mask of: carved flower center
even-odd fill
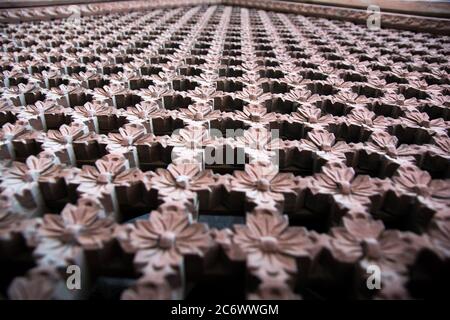
[[[176,240],[176,235],[175,233],[170,231],[165,231],[160,237],[159,242],[159,246],[164,249],[168,249],[172,248],[175,244]]]
[[[384,149],[387,154],[391,156],[395,156],[397,155],[397,151],[395,146],[392,145],[388,145],[387,147],[386,145]]]
[[[132,136],[125,136],[123,137],[122,138],[122,143],[124,146],[128,146],[133,145],[133,140],[134,140]]]
[[[67,225],[66,227],[63,234],[62,239],[65,243],[78,243],[77,238],[77,237],[81,232],[83,229],[83,225],[77,224]]]
[[[269,190],[270,188],[270,183],[267,179],[263,178],[261,178],[256,182],[256,186],[257,190],[262,191],[264,192]]]
[[[430,189],[427,185],[423,184],[418,184],[413,187],[413,188],[415,192],[419,195],[421,195],[425,197],[429,196],[431,194]]]
[[[37,181],[38,177],[39,179],[40,172],[36,170],[29,170],[24,176],[24,180],[27,182],[32,182]]]
[[[369,239],[364,239],[362,244],[365,255],[369,258],[374,259],[378,259],[382,256],[382,252],[379,243],[376,239],[372,238],[367,238]]]
[[[313,124],[318,122],[318,120],[317,116],[313,115],[314,116],[310,116],[308,120],[309,122]]]
[[[260,238],[260,248],[265,252],[271,253],[276,252],[277,252],[278,248],[278,241],[275,237],[269,236],[265,236]]]
[[[189,177],[184,175],[179,175],[181,176],[177,176],[175,180],[176,180],[176,183],[177,187],[184,189],[186,189],[189,185],[190,178]]]
[[[203,113],[199,112],[196,112],[194,115],[194,120],[195,120],[199,121],[204,119],[204,117]]]
[[[330,152],[332,148],[332,147],[331,143],[325,142],[327,143],[323,143],[321,147],[323,151],[328,152]]]
[[[341,193],[345,195],[347,195],[351,193],[351,186],[350,182],[347,181],[343,181],[338,183],[338,187]]]
[[[256,113],[251,113],[250,115],[250,119],[255,122],[259,122],[261,119],[261,115]]]
[[[107,184],[111,182],[112,180],[112,175],[109,173],[102,173],[98,175],[97,179],[97,183],[100,184]]]
[[[423,120],[420,122],[420,126],[428,128],[430,125],[430,121],[428,120]]]
[[[373,120],[370,118],[365,118],[364,121],[365,124],[369,126],[372,126],[373,124]]]

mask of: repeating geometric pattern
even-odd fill
[[[1,293],[11,299],[85,299],[94,297],[132,299],[176,299],[205,297],[212,289],[234,297],[253,299],[398,298],[426,298],[449,279],[450,245],[450,37],[387,29],[372,32],[364,26],[342,21],[219,5],[187,7],[84,17],[77,23],[65,20],[42,21],[1,25],[0,180],[0,259],[6,268],[1,277]],[[79,264],[84,276],[82,291],[65,290],[66,266]],[[367,266],[374,264],[382,268],[382,290],[366,290]],[[100,288],[108,278],[118,291],[107,297]]]

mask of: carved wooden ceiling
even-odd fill
[[[171,299],[207,297],[213,287],[218,297],[237,297],[251,299],[400,299],[432,297],[449,283],[450,241],[450,80],[448,19],[381,14],[381,30],[372,30],[364,23],[367,11],[273,1],[235,1],[133,1],[15,9],[1,11],[0,190],[0,294],[11,299]],[[81,291],[60,290],[70,264],[92,275]],[[383,287],[374,291],[365,287],[369,265],[381,268]]]

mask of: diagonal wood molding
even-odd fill
[[[369,5],[375,5],[380,7],[383,12],[388,12],[417,15],[422,16],[432,16],[437,17],[450,18],[450,2],[447,0],[286,0],[292,2],[316,4],[328,5],[358,9],[366,10]]]
[[[250,7],[283,12],[287,12],[305,15],[322,17],[350,21],[365,24],[370,14],[365,10],[352,8],[324,5],[305,3],[286,1],[264,0],[225,0],[224,3],[230,5],[234,5]],[[450,19],[411,15],[381,11],[381,26],[385,27],[442,34],[450,34]]]

